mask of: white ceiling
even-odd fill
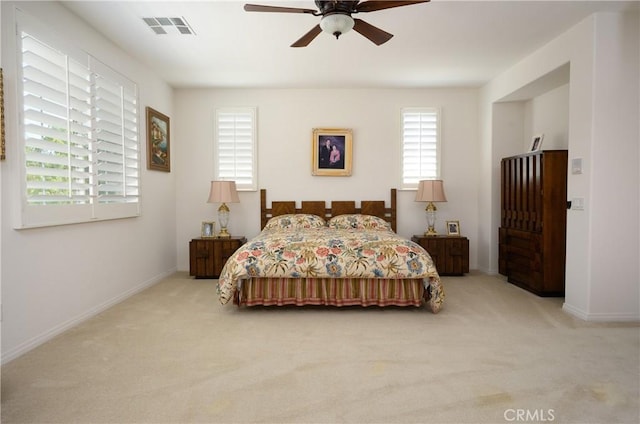
[[[388,43],[377,46],[353,30],[337,39],[322,33],[306,48],[288,47],[319,22],[320,18],[305,14],[244,12],[243,5],[247,3],[316,9],[314,1],[269,0],[185,1],[67,1],[65,5],[116,44],[154,69],[173,87],[270,87],[320,88],[480,86],[597,10],[638,10],[639,1],[475,1],[433,0],[428,3],[358,14],[354,16],[395,35]],[[184,17],[197,35],[157,35],[143,22],[142,17]]]

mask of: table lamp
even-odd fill
[[[218,218],[220,226],[219,238],[230,238],[230,235],[227,230],[227,226],[229,221],[230,210],[226,203],[239,203],[239,198],[237,193],[235,181],[211,181],[210,193],[207,203],[222,203],[218,209]]]
[[[436,236],[437,234],[435,229],[436,213],[437,209],[433,202],[445,202],[447,201],[443,186],[443,180],[420,180],[415,200],[416,201],[428,202],[426,209],[428,228],[424,235],[427,236]]]

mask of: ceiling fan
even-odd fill
[[[352,18],[352,14],[369,12],[427,2],[431,0],[405,1],[379,0],[359,1],[324,0],[314,0],[319,10],[299,8],[246,4],[243,10],[253,12],[269,12],[310,14],[314,16],[322,16],[321,22],[290,46],[293,47],[305,47],[323,31],[333,35],[337,38],[343,34],[353,29],[377,45],[381,45],[391,39],[393,35],[360,19]]]

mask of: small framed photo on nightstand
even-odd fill
[[[215,228],[215,222],[211,221],[212,222],[202,222],[201,229],[201,238],[214,238],[216,237]]]
[[[460,226],[459,221],[446,221],[447,235],[450,236],[460,236]]]

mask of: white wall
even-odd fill
[[[562,86],[546,92],[526,102],[525,101],[524,132],[524,139],[523,151],[529,150],[531,146],[533,137],[540,134],[544,134],[542,146],[543,150],[567,149],[568,145],[569,115],[569,83]]]
[[[258,124],[259,188],[267,188],[267,200],[389,200],[389,189],[400,187],[401,142],[400,109],[407,106],[439,106],[442,111],[442,171],[448,202],[438,204],[437,232],[444,233],[445,220],[460,220],[462,234],[470,238],[470,267],[477,268],[478,195],[477,191],[478,159],[478,116],[477,89],[426,89],[406,90],[398,89],[326,90],[304,89],[182,89],[175,92],[176,127],[176,147],[178,217],[177,221],[178,269],[188,270],[188,241],[199,236],[201,220],[216,220],[216,205],[206,203],[209,183],[213,175],[213,118],[216,107],[235,106],[256,106],[258,110]],[[320,177],[311,175],[311,134],[314,127],[349,128],[353,129],[353,175],[349,177]],[[255,236],[259,231],[259,192],[240,193],[241,203],[231,205],[230,232],[235,235]],[[406,237],[423,233],[426,228],[425,204],[414,202],[415,191],[398,191],[398,233]]]
[[[640,225],[640,199],[636,190],[640,183],[637,158],[640,147],[640,133],[637,119],[640,109],[639,87],[640,59],[637,48],[640,43],[640,13],[624,15],[611,13],[598,15],[595,21],[595,53],[594,73],[596,77],[594,87],[594,106],[593,137],[591,141],[591,185],[589,206],[592,210],[590,231],[592,238],[591,252],[592,288],[588,311],[593,319],[604,320],[618,317],[622,319],[635,315],[636,319],[640,319],[640,275],[636,264],[640,261],[640,241],[637,236]]]
[[[639,62],[638,57],[639,31],[638,14],[607,14],[591,16],[508,70],[483,88],[481,96],[481,115],[491,116],[495,110],[494,103],[547,74],[570,63],[568,134],[569,158],[582,158],[585,166],[581,175],[569,174],[568,197],[584,197],[587,205],[584,211],[570,210],[568,214],[565,310],[584,319],[599,320],[640,320],[639,272],[637,264],[640,253],[638,238],[639,214],[637,187],[639,183],[638,166],[639,133],[637,117],[639,112],[638,85]],[[483,186],[480,194],[494,199],[490,216],[481,215],[481,224],[494,225],[499,219],[499,198],[495,197],[495,180],[493,187]],[[491,145],[494,153],[499,153],[502,147],[494,145],[493,128],[483,132],[482,146]],[[492,168],[483,168],[484,178],[499,166],[500,156],[495,154],[491,158]],[[497,248],[496,241],[484,238],[479,241],[495,252]],[[616,221],[630,224],[614,229]],[[490,258],[494,261],[498,256],[491,253]]]
[[[1,225],[2,345],[2,362],[10,360],[90,316],[155,282],[176,269],[175,202],[175,172],[167,173],[146,170],[144,107],[148,105],[172,117],[172,90],[149,69],[145,68],[85,25],[56,2],[17,2],[18,6],[105,63],[111,64],[138,84],[139,91],[142,156],[142,216],[137,218],[26,230],[14,230],[10,206],[20,202],[12,188],[19,185],[18,140],[17,131],[14,3],[2,1],[2,64],[5,74],[5,108],[7,132],[7,160],[1,163]]]

